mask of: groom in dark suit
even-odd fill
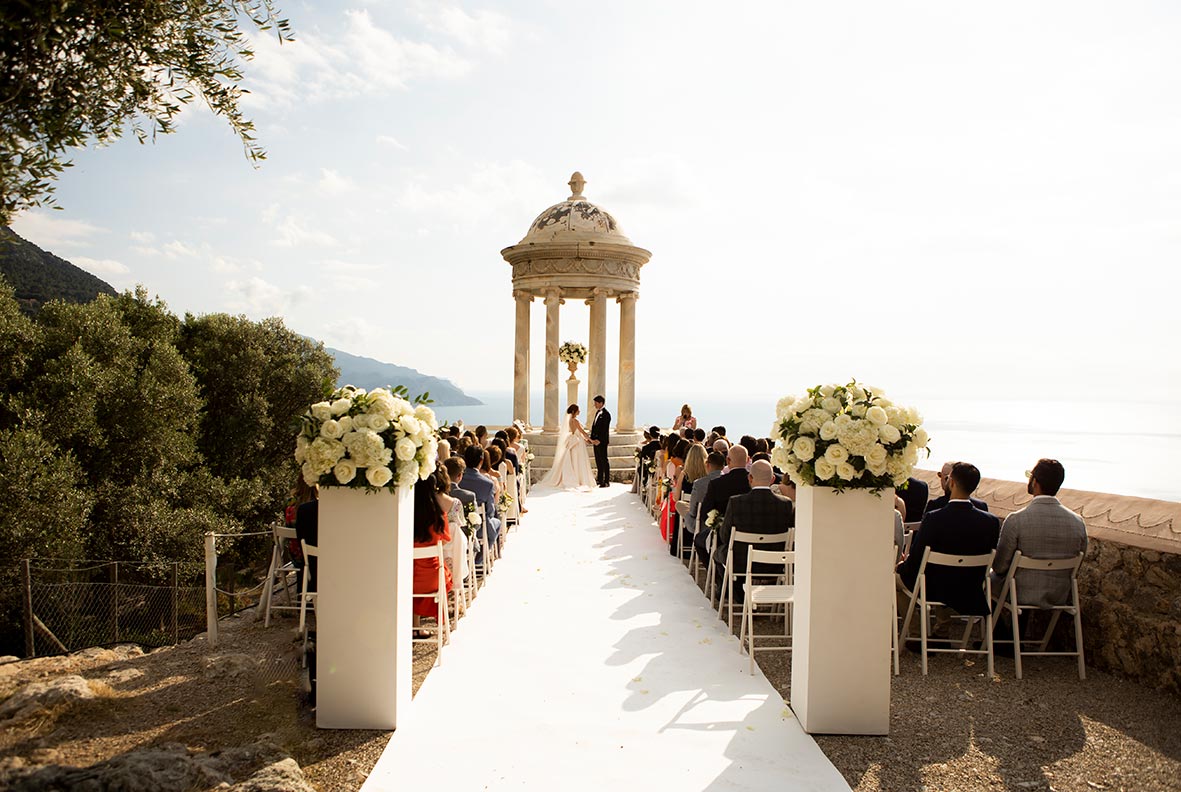
[[[596,395],[592,401],[596,410],[589,432],[593,447],[597,473],[597,483],[599,487],[608,487],[610,482],[610,472],[608,450],[611,419],[611,415],[605,407],[605,398],[601,395]]]

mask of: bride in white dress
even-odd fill
[[[591,490],[595,485],[596,479],[589,462],[587,448],[590,444],[590,438],[578,419],[580,411],[578,405],[572,403],[567,410],[567,419],[560,429],[553,464],[550,470],[540,483],[543,485],[563,489]]]

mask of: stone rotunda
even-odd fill
[[[513,417],[532,427],[529,402],[530,366],[530,308],[535,297],[545,303],[544,410],[540,432],[530,432],[537,471],[549,468],[560,419],[564,416],[558,354],[560,343],[560,308],[566,299],[582,299],[589,307],[588,366],[588,394],[603,393],[614,419],[611,441],[611,470],[617,479],[631,474],[634,463],[632,453],[637,437],[635,422],[635,314],[641,268],[652,254],[632,244],[611,215],[582,196],[586,180],[576,171],[569,181],[571,196],[540,213],[520,242],[500,252],[512,268],[512,281],[516,310]],[[607,389],[607,300],[614,300],[619,306],[619,343],[617,399]],[[591,404],[583,405],[585,423],[592,419]]]

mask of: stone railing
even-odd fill
[[[1079,575],[1084,625],[1084,640],[1088,664],[1130,677],[1157,688],[1181,694],[1181,503],[1066,489],[1058,495],[1060,501],[1085,519],[1089,540],[1085,561]],[[991,511],[1002,518],[1028,504],[1032,497],[1026,491],[1026,483],[984,479],[975,494],[987,502]],[[918,471],[916,475],[928,482],[933,496],[940,491],[935,472]]]

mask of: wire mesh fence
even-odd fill
[[[27,559],[14,567],[0,570],[0,596],[10,617],[0,625],[0,651],[29,657],[69,653],[88,647],[127,643],[156,648],[188,640],[207,630],[206,567],[203,561],[137,562],[48,559]],[[258,604],[266,569],[244,568],[223,564],[214,571],[217,616],[221,618]]]

